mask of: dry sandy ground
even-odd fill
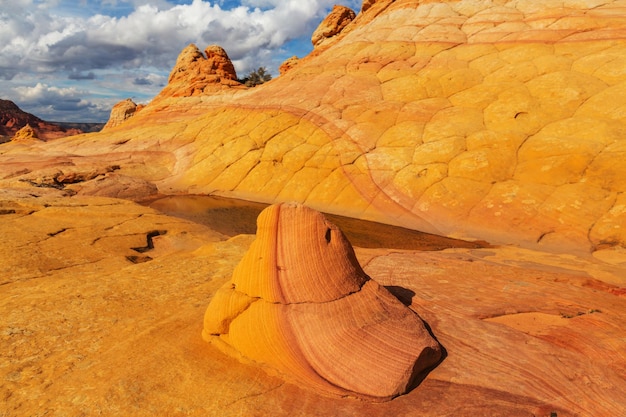
[[[203,314],[215,290],[225,282],[253,239],[251,234],[229,238],[195,222],[161,214],[154,209],[121,200],[103,198],[63,197],[54,190],[31,197],[21,191],[3,191],[0,195],[0,379],[0,416],[78,416],[109,415],[213,416],[322,415],[349,416],[620,416],[626,408],[626,336],[622,327],[626,309],[625,266],[595,259],[537,252],[514,247],[464,247],[433,251],[380,248],[355,249],[365,271],[422,316],[448,354],[414,391],[388,402],[376,404],[349,398],[326,398],[273,376],[259,368],[226,356],[200,338]]]

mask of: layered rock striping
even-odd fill
[[[625,311],[624,189],[624,3],[620,1],[455,1],[365,1],[362,13],[342,31],[272,83],[248,90],[221,85],[191,91],[182,81],[163,96],[113,130],[47,142],[13,142],[0,145],[0,247],[0,312],[3,318],[0,414],[169,415],[382,415],[617,416],[626,408],[623,316]],[[205,228],[123,200],[81,195],[100,191],[127,198],[155,191],[170,193],[214,193],[264,201],[296,200],[324,210],[451,234],[488,238],[513,245],[428,252],[354,248],[365,273],[397,295],[427,321],[449,354],[415,390],[382,404],[324,396],[229,357],[199,338],[199,322],[210,299],[223,291],[254,238],[242,235],[229,240]],[[85,179],[60,189],[46,186],[48,180]],[[89,174],[109,166],[120,168],[91,179]],[[556,248],[565,254],[524,249]]]
[[[423,372],[434,366],[441,357],[441,347],[431,336],[418,316],[363,272],[348,241],[337,227],[327,221],[321,213],[304,206],[285,204],[269,206],[259,215],[256,239],[233,273],[232,279],[216,292],[205,314],[203,336],[205,340],[224,343],[248,360],[277,371],[289,381],[325,394],[387,400],[406,392]]]
[[[626,39],[624,5],[619,1],[599,2],[592,7],[577,1],[548,1],[539,8],[527,2],[424,2],[401,0],[371,2],[339,35],[263,88],[250,90],[230,85],[231,81],[209,84],[219,77],[198,70],[209,62],[195,47],[185,48],[162,95],[114,133],[52,148],[61,152],[65,146],[84,155],[136,153],[132,162],[154,167],[157,160],[162,168],[138,175],[156,183],[162,192],[213,193],[266,202],[294,200],[327,211],[440,233],[563,251],[610,251],[626,242],[625,186],[622,164],[626,123],[622,116],[625,76],[622,70]]]

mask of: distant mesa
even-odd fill
[[[256,239],[233,273],[232,279],[215,294],[205,314],[203,337],[228,353],[260,365],[273,373],[277,372],[289,381],[327,395],[350,396],[377,401],[385,401],[409,391],[420,377],[441,359],[441,347],[428,331],[419,316],[403,304],[383,287],[366,275],[358,263],[351,245],[340,230],[317,211],[295,203],[267,207],[258,217]]]
[[[145,106],[141,105],[138,105],[131,99],[129,98],[114,105],[111,111],[110,117],[108,121],[103,128],[103,130],[112,128],[121,124],[128,119],[133,116]]]
[[[79,129],[71,127],[67,128],[58,123],[44,121],[38,117],[26,112],[21,109],[12,101],[0,99],[0,137],[6,137],[11,138],[15,136],[19,130],[29,125],[33,135],[37,138],[45,141],[62,137],[84,133]],[[28,134],[29,130],[20,133],[20,135]]]
[[[169,77],[168,84],[154,100],[169,97],[188,97],[208,94],[219,91],[223,88],[238,87],[244,88],[237,80],[237,75],[232,62],[223,48],[217,45],[212,45],[206,48],[204,55],[195,44],[190,44],[182,50]]]
[[[311,39],[313,46],[316,47],[324,43],[324,41],[337,35],[350,23],[355,19],[356,15],[354,11],[347,7],[339,5],[335,5],[329,15],[325,18],[314,32]]]

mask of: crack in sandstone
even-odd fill
[[[244,395],[244,396],[222,406],[225,407],[230,407],[242,401],[243,401],[254,398],[263,396],[268,394],[279,389],[287,383],[283,381],[277,385],[264,391],[261,391],[257,393],[250,394]],[[253,362],[255,361],[250,360]]]
[[[240,294],[253,300],[246,309],[255,302],[260,301],[275,305],[291,306],[292,305],[308,305],[306,304],[320,305],[327,304],[342,300],[355,294],[358,294],[363,288],[366,283],[372,279],[368,277],[361,286],[357,290],[350,292],[332,300],[324,301],[310,301],[292,302],[270,301],[264,298],[260,297],[253,297],[246,293],[237,290],[233,283],[232,291],[236,293]],[[238,314],[242,314],[245,310],[244,310]]]

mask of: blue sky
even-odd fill
[[[162,89],[180,51],[190,43],[194,43],[202,50],[210,44],[218,44],[225,48],[234,63],[239,77],[260,66],[266,66],[276,77],[278,65],[293,54],[302,57],[312,50],[310,38],[313,31],[337,2],[358,12],[362,0],[36,0],[0,0],[0,98],[12,100],[24,110],[50,121],[106,121],[113,105],[128,97],[145,104]]]

